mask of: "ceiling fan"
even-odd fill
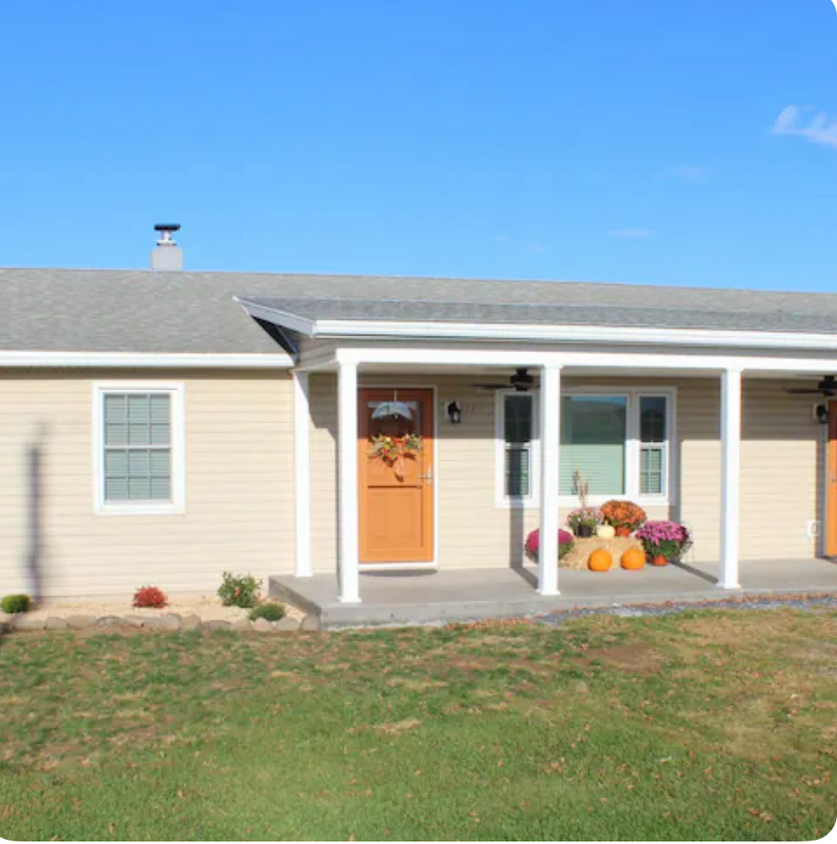
[[[518,392],[527,392],[534,383],[534,377],[528,373],[528,367],[522,367],[516,369],[506,382],[490,383],[475,383],[470,386],[482,389],[496,390],[507,389],[511,387]],[[837,381],[834,388],[837,389]]]
[[[820,394],[827,397],[831,397],[837,395],[837,378],[832,375],[826,375],[817,384],[816,388],[797,387],[787,388],[784,391],[790,394]]]

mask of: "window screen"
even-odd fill
[[[504,429],[505,451],[504,488],[506,497],[528,497],[532,494],[531,481],[531,467],[533,428],[533,401],[530,395],[506,395],[504,399]]]
[[[171,501],[171,398],[168,394],[106,393],[104,397],[104,501]]]
[[[667,442],[667,399],[663,396],[641,396],[639,400],[640,428],[640,495],[663,495],[665,491],[665,473]]]
[[[566,396],[562,398],[561,421],[560,489],[562,495],[575,495],[573,477],[576,470],[588,484],[590,495],[621,495],[625,493],[625,464],[627,428],[627,396]]]

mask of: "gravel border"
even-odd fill
[[[308,615],[301,619],[288,616],[274,623],[261,618],[254,621],[244,618],[233,621],[215,619],[203,620],[197,615],[182,616],[172,613],[159,616],[146,616],[134,615],[120,616],[70,615],[66,617],[52,616],[34,619],[22,613],[12,615],[0,613],[0,632],[59,630],[67,632],[89,631],[115,633],[141,629],[158,632],[213,632],[217,630],[228,630],[243,633],[286,633],[321,630],[319,616]]]
[[[722,599],[671,601],[660,603],[628,604],[613,604],[609,606],[591,607],[578,607],[541,614],[534,617],[535,621],[551,626],[556,626],[570,619],[602,614],[623,617],[658,617],[686,611],[693,611],[717,609],[728,610],[765,610],[786,608],[795,609],[811,609],[819,607],[837,609],[837,595],[826,593],[767,595],[747,595]]]

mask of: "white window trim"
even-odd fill
[[[588,495],[588,505],[597,506],[609,500],[629,500],[647,506],[671,506],[676,504],[677,474],[676,421],[676,406],[677,388],[669,386],[595,386],[563,387],[561,397],[581,395],[594,396],[624,396],[627,401],[627,415],[625,467],[626,490],[623,495]],[[663,467],[664,491],[662,495],[640,495],[640,474],[641,442],[639,438],[639,399],[648,396],[658,396],[667,398],[666,439],[664,446],[665,457]],[[515,390],[497,390],[495,397],[495,452],[496,508],[527,508],[539,506],[539,469],[540,435],[538,428],[538,413],[539,397],[537,391],[530,391],[534,404],[535,422],[532,445],[532,495],[523,499],[510,499],[505,496],[504,472],[505,460],[504,415],[504,397]],[[559,506],[570,508],[579,506],[578,496],[573,494],[559,496]]]
[[[540,442],[539,429],[540,421],[538,393],[533,391],[522,393],[513,389],[504,389],[495,391],[495,464],[496,468],[495,489],[495,504],[498,509],[522,509],[538,506],[540,485]],[[532,436],[530,448],[530,494],[525,497],[517,497],[513,498],[506,496],[505,483],[505,454],[506,450],[504,402],[507,395],[527,395],[532,399]]]
[[[157,515],[183,513],[185,508],[184,389],[183,383],[121,381],[117,382],[94,382],[92,392],[93,438],[93,469],[94,513],[101,515]],[[111,393],[128,394],[164,394],[170,396],[171,422],[171,486],[172,498],[170,502],[147,501],[125,502],[106,502],[104,496],[104,396]]]

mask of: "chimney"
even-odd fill
[[[180,229],[180,224],[158,224],[153,227],[159,234],[157,245],[151,252],[151,269],[157,271],[179,271],[183,269],[183,261],[182,250],[177,246],[172,234]]]

